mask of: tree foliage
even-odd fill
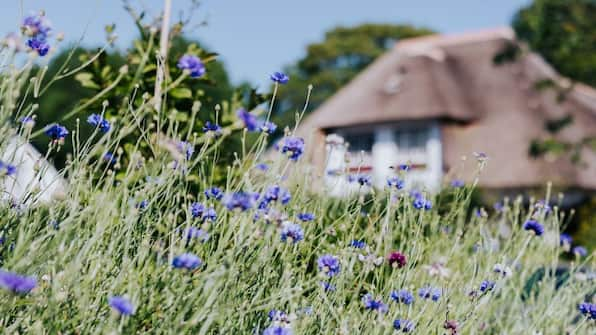
[[[527,42],[531,48],[539,53],[562,74],[573,79],[596,87],[596,1],[592,0],[536,0],[518,12],[513,19],[513,26],[518,36]]]

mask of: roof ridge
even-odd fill
[[[399,50],[400,49],[415,46],[426,46],[430,47],[449,46],[461,44],[470,43],[495,39],[507,39],[512,40],[515,38],[515,34],[512,28],[508,27],[499,27],[495,28],[469,32],[446,34],[437,33],[437,34],[411,38],[402,40],[396,43],[394,48]]]

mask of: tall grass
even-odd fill
[[[108,333],[205,334],[261,334],[269,327],[280,326],[279,334],[391,334],[404,331],[405,319],[416,327],[409,332],[421,334],[589,334],[595,330],[594,321],[579,313],[576,305],[594,297],[594,258],[590,256],[562,264],[559,231],[563,216],[554,205],[550,212],[533,203],[526,205],[519,199],[505,203],[502,210],[484,215],[470,215],[470,197],[474,184],[448,190],[448,197],[425,196],[434,203],[432,210],[416,209],[409,191],[389,188],[342,199],[327,197],[323,180],[305,160],[292,161],[277,151],[263,158],[268,136],[264,133],[253,148],[247,148],[228,169],[228,184],[212,185],[211,177],[204,167],[211,153],[225,151],[219,139],[205,135],[192,138],[198,149],[189,161],[151,138],[179,138],[174,121],[163,115],[163,135],[152,122],[145,126],[136,119],[151,118],[153,107],[149,98],[142,105],[129,107],[129,117],[105,134],[96,131],[90,139],[79,138],[76,128],[70,131],[75,150],[62,175],[70,181],[65,196],[58,196],[49,204],[24,203],[22,198],[0,204],[0,269],[36,278],[37,286],[28,293],[15,293],[7,289],[0,291],[0,327],[8,334],[104,334]],[[2,133],[29,137],[31,132],[11,122],[32,111],[18,106],[36,80],[27,84],[27,70],[6,64],[0,88]],[[117,153],[122,139],[137,128],[144,134],[135,145],[152,145],[153,156],[130,162],[129,166],[110,165],[98,158],[108,151]],[[223,200],[207,199],[204,193],[190,191],[189,179],[198,177],[203,190],[218,185],[226,194],[242,191],[261,194],[250,210],[229,210]],[[266,212],[257,208],[267,189],[274,184],[290,190],[290,202],[271,201]],[[173,267],[174,258],[185,253],[196,254],[203,264],[192,271]],[[190,208],[194,201],[216,209],[217,220],[194,218]],[[122,315],[108,303],[113,295],[128,298],[134,307],[133,315]],[[339,274],[332,276],[318,265],[318,258],[327,254],[336,256],[340,264]],[[300,224],[304,232],[303,240],[289,238],[282,242],[282,232],[289,222]],[[390,298],[391,292],[406,289],[415,296],[412,304],[399,303]],[[547,229],[542,237],[522,228],[525,222],[533,217]],[[419,297],[419,290],[429,286],[441,294],[438,299]],[[186,238],[190,227],[201,228],[210,238]],[[392,267],[387,256],[398,250],[407,259]],[[297,215],[311,212],[316,219],[301,223]],[[376,305],[362,302],[367,293],[381,302]],[[255,165],[266,160],[268,171],[264,172]],[[403,320],[399,331],[393,326],[396,319]],[[484,291],[480,289],[483,280],[491,282]],[[273,321],[267,316],[272,309],[284,312],[273,313]],[[1,138],[3,149],[9,136]]]

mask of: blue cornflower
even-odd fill
[[[119,313],[119,314],[127,316],[132,315],[133,315],[135,311],[135,307],[134,306],[127,298],[120,296],[113,296],[108,299],[109,306]]]
[[[30,116],[25,116],[21,118],[20,118],[19,122],[25,127],[32,128],[35,124],[35,118]]]
[[[23,22],[21,27],[25,35],[37,38],[41,40],[45,40],[48,36],[51,30],[51,26],[49,22],[42,11],[37,13],[33,13],[23,19]]]
[[[362,302],[365,308],[366,309],[370,310],[377,311],[380,313],[385,313],[389,310],[388,309],[387,305],[383,303],[379,298],[379,300],[375,300],[372,296],[371,294],[365,294],[362,298]]]
[[[209,199],[221,200],[223,198],[224,194],[222,190],[218,187],[211,187],[204,191],[205,196]]]
[[[394,301],[408,305],[412,304],[414,300],[414,297],[412,293],[405,289],[402,289],[398,291],[392,291],[390,295],[390,296]]]
[[[432,299],[433,301],[437,301],[441,298],[442,293],[440,288],[435,288],[430,286],[426,286],[424,287],[419,289],[418,293],[419,297],[423,298],[424,299]]]
[[[404,333],[408,333],[414,330],[415,329],[415,325],[412,321],[404,319],[398,319],[394,320],[393,325],[394,329],[399,331],[400,330]]]
[[[463,180],[459,179],[455,179],[451,181],[451,186],[454,188],[460,188],[464,186],[465,186],[465,184]]]
[[[275,82],[281,84],[286,84],[289,80],[289,76],[281,72],[274,72],[274,73],[270,75],[270,79]]]
[[[277,127],[277,126],[275,123],[271,122],[263,122],[260,126],[260,130],[265,133],[272,134],[276,131]]]
[[[202,260],[197,256],[191,253],[184,253],[175,257],[174,258],[172,262],[172,266],[175,268],[191,270],[193,270],[201,266],[202,264]]]
[[[293,333],[291,329],[291,328],[284,327],[280,326],[270,326],[264,330],[263,335],[292,335]]]
[[[387,180],[387,184],[389,188],[394,187],[399,190],[404,188],[405,186],[405,181],[402,179],[396,176],[392,176],[394,177],[389,177]]]
[[[583,302],[578,305],[578,307],[579,311],[589,319],[596,320],[596,304],[591,303],[587,302]]]
[[[176,147],[179,152],[184,153],[185,157],[187,161],[191,159],[193,154],[194,154],[195,149],[193,144],[189,142],[185,141],[180,141],[176,143]]]
[[[504,209],[504,204],[501,202],[495,202],[493,206],[493,209],[497,212],[502,212]]]
[[[117,163],[117,160],[114,154],[110,152],[106,152],[103,157],[103,160],[111,166]]]
[[[269,170],[269,166],[265,163],[259,163],[255,165],[255,169],[256,168],[261,171],[267,171]]]
[[[190,205],[190,211],[193,218],[202,218],[203,215],[206,209],[204,205],[200,203],[196,202],[195,202]]]
[[[545,200],[538,200],[534,206],[535,209],[540,212],[540,211],[544,213],[545,214],[547,214],[551,212],[552,208]]]
[[[281,235],[281,239],[284,243],[285,242],[289,240],[290,238],[293,243],[296,243],[304,239],[304,232],[302,228],[299,224],[292,223],[292,222],[287,221],[282,224]]]
[[[197,56],[185,54],[178,60],[177,67],[183,70],[189,70],[191,78],[198,78],[204,75],[206,71],[205,65],[203,63]]]
[[[10,164],[0,161],[0,176],[7,176],[14,175],[16,172],[16,167]]]
[[[40,40],[36,38],[32,38],[27,40],[27,46],[28,46],[33,50],[37,52],[40,57],[46,56],[50,49],[50,45],[46,42],[42,40]]]
[[[276,144],[276,148],[289,157],[289,159],[296,161],[301,157],[304,152],[305,143],[303,139],[298,137],[286,137],[279,142],[281,143]]]
[[[254,194],[243,192],[237,192],[226,195],[223,200],[224,205],[230,210],[239,209],[245,211],[253,207],[254,206],[255,196]]]
[[[341,270],[341,265],[338,257],[334,256],[330,254],[326,254],[319,257],[317,261],[318,269],[330,277],[337,275]]]
[[[106,133],[110,130],[111,126],[109,122],[104,118],[100,115],[96,114],[92,114],[87,118],[87,122],[92,126],[98,128],[101,132]]]
[[[565,233],[561,233],[560,236],[560,245],[563,246],[567,245],[571,245],[573,241],[573,239],[570,235]]]
[[[536,235],[537,236],[541,236],[544,232],[544,228],[542,224],[541,224],[537,221],[533,219],[528,219],[523,225],[523,229],[526,230],[533,231]]]
[[[354,248],[361,249],[365,248],[367,245],[365,241],[363,240],[359,240],[355,239],[350,242],[349,246]]]
[[[416,196],[414,200],[413,199],[413,204],[414,208],[419,209],[423,209],[428,210],[432,209],[432,203],[431,201],[426,199],[424,196],[420,195],[421,196]]]
[[[587,256],[588,253],[586,248],[582,246],[576,246],[572,249],[572,253],[575,255],[580,256],[578,257],[583,257]]]
[[[362,186],[370,186],[372,183],[372,176],[364,174],[360,174],[356,176],[355,179],[358,184]]]
[[[149,203],[147,199],[143,200],[136,205],[136,209],[137,208],[141,210],[143,210],[147,208]]]
[[[242,108],[235,113],[237,113],[237,117],[243,122],[244,126],[248,131],[253,132],[258,130],[260,125],[255,115],[254,115]]]
[[[399,170],[406,172],[410,170],[411,169],[411,165],[409,164],[399,164],[398,167]]]
[[[268,188],[264,194],[259,204],[259,208],[263,209],[267,207],[270,203],[278,201],[284,205],[288,203],[291,199],[291,194],[287,189],[283,188],[278,185],[273,185]]]
[[[64,126],[57,124],[53,124],[45,129],[45,132],[47,136],[49,136],[52,141],[57,142],[63,142],[65,137],[69,134],[69,132]]]
[[[36,278],[31,276],[24,276],[14,273],[0,270],[0,287],[1,287],[14,293],[23,294],[28,293],[36,287],[37,283]]]
[[[312,213],[299,213],[297,216],[300,221],[305,222],[313,221],[315,219],[315,215]]]
[[[278,322],[287,320],[287,315],[284,311],[273,309],[268,312],[268,317],[270,321]]]
[[[185,235],[187,240],[191,240],[196,239],[203,243],[207,242],[209,240],[210,236],[208,232],[203,229],[194,227],[190,227],[185,230]]]
[[[324,292],[332,292],[336,291],[336,286],[328,282],[322,281],[319,282],[319,283],[323,289]]]
[[[203,218],[204,221],[208,220],[209,221],[215,221],[217,218],[217,214],[216,210],[212,207],[209,207],[205,212]]]
[[[216,136],[221,136],[222,134],[222,127],[215,123],[211,123],[210,121],[206,121],[203,127],[203,132],[207,133],[211,133],[215,135]]]
[[[483,281],[482,281],[479,288],[481,292],[491,291],[493,290],[495,286],[495,281],[485,280]]]

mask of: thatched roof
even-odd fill
[[[307,138],[313,130],[327,131],[341,127],[369,125],[407,120],[437,119],[442,121],[443,159],[446,171],[461,165],[461,157],[476,151],[483,151],[492,159],[480,181],[482,186],[495,188],[539,186],[551,181],[557,185],[596,189],[596,153],[586,149],[583,153],[584,165],[573,165],[567,156],[549,162],[544,159],[533,159],[528,156],[529,144],[535,139],[545,138],[550,135],[545,129],[545,122],[572,115],[574,122],[557,134],[557,138],[572,141],[596,135],[596,90],[579,83],[569,87],[569,82],[560,76],[537,54],[526,52],[512,61],[497,65],[493,59],[515,41],[514,33],[508,28],[494,30],[455,35],[435,35],[402,41],[372,64],[347,85],[304,120],[298,132]],[[547,79],[555,82],[560,89],[541,89],[536,86]],[[562,86],[568,88],[564,101],[556,100]],[[471,175],[471,171],[460,171],[462,176]]]

